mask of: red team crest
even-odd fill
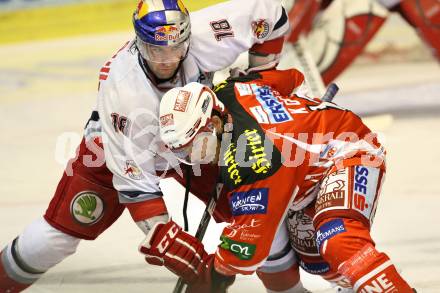
[[[125,174],[127,175],[132,179],[136,180],[140,180],[142,177],[142,172],[141,170],[136,164],[133,160],[128,160],[126,161]]]
[[[269,31],[269,25],[265,19],[260,19],[257,21],[252,22],[252,28],[255,35],[258,39],[262,39],[266,37],[268,35]]]

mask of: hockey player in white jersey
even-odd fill
[[[228,1],[190,14],[180,0],[142,0],[133,14],[133,23],[136,34],[135,39],[126,43],[101,69],[97,103],[85,128],[84,137],[77,151],[77,155],[68,164],[44,216],[31,223],[19,236],[8,244],[0,253],[0,292],[19,292],[32,284],[51,268],[74,252],[82,239],[93,240],[115,222],[126,207],[142,231],[147,235],[153,223],[168,219],[167,209],[162,198],[157,172],[178,166],[172,155],[164,150],[157,134],[159,126],[159,104],[161,97],[168,89],[195,81],[210,85],[213,73],[232,64],[240,53],[250,50],[256,57],[261,49],[266,53],[273,47],[279,47],[289,26],[286,13],[280,4],[272,0]],[[179,111],[185,111],[188,97],[182,96],[181,102],[174,107]]]

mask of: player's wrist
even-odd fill
[[[213,292],[225,292],[227,288],[233,284],[235,280],[235,275],[225,275],[219,272],[213,267],[211,271],[211,277],[212,283],[211,287],[213,290]]]

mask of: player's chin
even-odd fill
[[[176,69],[163,71],[164,70],[161,70],[157,72],[155,72],[156,76],[160,79],[168,79],[172,77],[175,73],[177,69],[176,67]]]
[[[156,67],[156,70],[154,70],[155,75],[159,78],[162,79],[167,79],[172,77],[175,73],[178,68],[178,64],[174,65],[160,65]]]

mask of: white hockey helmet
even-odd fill
[[[189,145],[193,141],[197,134],[203,131],[210,132],[214,131],[211,123],[211,115],[213,110],[217,111],[221,116],[224,112],[224,105],[218,99],[213,91],[208,87],[196,82],[192,82],[182,87],[177,87],[170,90],[162,97],[160,105],[160,132],[161,138],[167,147],[175,153]]]

